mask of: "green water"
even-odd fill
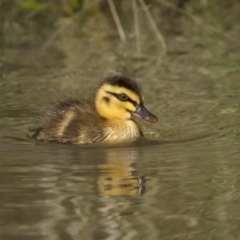
[[[90,29],[77,36],[64,34],[50,41],[52,35],[37,40],[34,33],[25,36],[18,25],[12,26],[18,30],[12,32],[6,27],[1,53],[0,106],[0,203],[0,239],[6,240],[35,239],[67,240],[84,239],[165,239],[202,239],[239,239],[240,209],[239,205],[240,153],[240,104],[239,99],[240,85],[239,76],[240,68],[239,57],[232,51],[227,56],[219,54],[223,48],[221,44],[212,48],[208,45],[199,46],[185,36],[177,36],[169,38],[170,52],[160,65],[156,53],[159,49],[153,44],[141,58],[134,55],[134,43],[121,43],[113,27],[95,22]],[[159,122],[155,124],[140,123],[147,138],[157,141],[133,145],[110,147],[87,147],[52,144],[40,144],[29,140],[27,136],[32,128],[38,126],[37,115],[41,108],[67,96],[90,96],[105,73],[113,70],[126,73],[136,78],[143,85],[145,106],[159,117]],[[228,44],[227,40],[223,39],[224,49]],[[176,50],[187,51],[180,54]]]

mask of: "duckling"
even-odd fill
[[[63,101],[44,112],[42,119],[42,124],[33,135],[32,138],[45,142],[52,141],[61,143],[82,144],[107,143],[112,143],[131,142],[143,135],[139,125],[135,122],[134,118],[138,118],[143,119],[149,122],[157,122],[158,118],[147,110],[144,106],[142,98],[142,91],[140,86],[136,81],[129,77],[123,76],[112,76],[103,80],[96,92],[94,101],[70,99],[66,101]]]

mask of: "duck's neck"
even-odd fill
[[[106,128],[106,135],[105,142],[130,142],[135,140],[142,135],[142,133],[140,127],[139,128],[138,124],[131,120],[122,120],[120,121],[115,121],[108,123],[108,125]]]

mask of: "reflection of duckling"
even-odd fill
[[[128,162],[124,161],[118,161],[120,162],[115,162],[102,164],[98,165],[101,174],[98,179],[98,184],[99,194],[103,196],[113,196],[136,195],[141,195],[143,194],[145,190],[145,186],[144,184],[146,181],[144,176],[134,176],[133,171],[134,170],[132,166]]]
[[[124,149],[126,148],[118,149],[110,149],[106,153],[105,158],[107,161],[102,162],[98,165],[99,173],[97,182],[98,186],[99,196],[127,196],[142,195],[145,191],[145,185],[146,181],[144,176],[139,176],[136,167],[136,162],[140,159],[139,151],[136,151],[136,149]]]
[[[112,143],[121,142],[129,142],[134,140],[143,135],[141,130],[137,123],[131,118],[137,117],[150,122],[157,122],[157,117],[151,113],[144,107],[142,99],[141,88],[135,81],[128,77],[120,76],[114,76],[106,79],[102,82],[99,88],[96,92],[95,98],[95,102],[84,100],[68,100],[60,103],[45,112],[42,125],[35,133],[32,138],[42,141],[53,141],[63,143],[84,144],[88,144],[104,142]]]

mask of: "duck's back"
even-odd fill
[[[67,100],[60,103],[48,109],[43,113],[42,118],[42,122],[41,127],[37,130],[33,136],[33,138],[43,141],[52,141],[64,143],[74,143],[78,144],[83,143],[88,143],[101,142],[104,137],[102,131],[102,121],[101,117],[97,113],[94,105],[92,102],[85,100]]]

